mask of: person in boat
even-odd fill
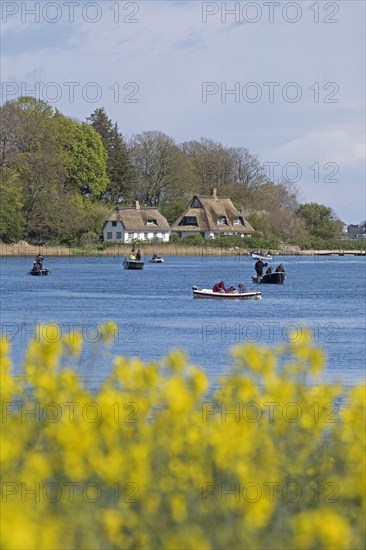
[[[249,290],[244,284],[240,283],[238,286],[238,290],[240,294],[241,293],[249,292]]]
[[[158,257],[155,253],[154,255],[153,253],[152,260],[158,259]]]
[[[276,269],[275,272],[281,272],[285,273],[285,270],[282,264],[279,264]]]
[[[43,261],[44,259],[40,253],[36,256],[35,261],[35,263],[39,265],[40,267],[41,270],[43,266]]]
[[[269,266],[266,271],[266,274],[272,274],[273,268],[270,266]]]
[[[235,294],[238,293],[237,289],[234,287],[232,286],[228,288],[226,292],[229,293]]]
[[[254,266],[258,277],[262,277],[263,273],[263,270],[265,266],[264,262],[260,259],[258,259]]]
[[[130,260],[135,261],[136,259],[136,257],[133,250],[132,249],[129,257]]]
[[[213,287],[213,292],[218,292],[223,293],[227,292],[227,290],[223,281],[222,281],[218,283],[216,283]]]
[[[35,260],[33,264],[32,271],[38,273],[42,269],[40,264]]]
[[[141,260],[141,252],[142,251],[138,250],[136,256],[136,260],[139,261]]]

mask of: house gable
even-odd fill
[[[103,228],[104,240],[121,240],[124,242],[130,242],[134,239],[145,240],[156,238],[168,241],[170,234],[170,226],[165,217],[161,214],[157,208],[149,207],[141,207],[137,201],[135,207],[117,206],[105,221]]]
[[[180,232],[180,234],[189,232],[205,234],[211,236],[222,234],[239,234],[241,235],[253,233],[254,229],[244,218],[242,214],[234,206],[230,198],[226,197],[218,198],[215,191],[213,196],[199,196],[195,195],[190,202],[184,214],[179,217],[172,226],[172,231]]]

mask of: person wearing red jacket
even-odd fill
[[[213,287],[213,291],[223,293],[227,291],[226,286],[225,288],[225,284],[222,280],[220,283],[216,283]]]

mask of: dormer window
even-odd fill
[[[225,216],[219,216],[217,219],[217,225],[227,225],[227,220]]]
[[[147,226],[156,226],[157,224],[157,223],[156,219],[148,219],[146,223]]]
[[[235,217],[233,221],[233,225],[244,225],[244,221],[243,217],[239,216],[241,217]]]
[[[186,225],[194,226],[198,226],[197,219],[195,216],[185,216],[180,223],[180,225],[181,225],[188,226]]]
[[[190,206],[192,207],[190,208],[202,208],[202,204],[201,203],[197,198],[196,196],[193,201],[192,201]]]

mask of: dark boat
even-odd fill
[[[253,276],[252,278],[253,282],[260,284],[284,284],[285,278],[286,280],[286,276],[285,272],[272,272],[261,277],[257,276]]]
[[[35,276],[45,276],[49,275],[50,271],[51,270],[43,268],[41,269],[33,269],[27,273],[30,275]]]
[[[135,270],[142,270],[144,266],[144,261],[142,260],[134,260],[127,258],[126,258],[123,263],[124,269]]]

